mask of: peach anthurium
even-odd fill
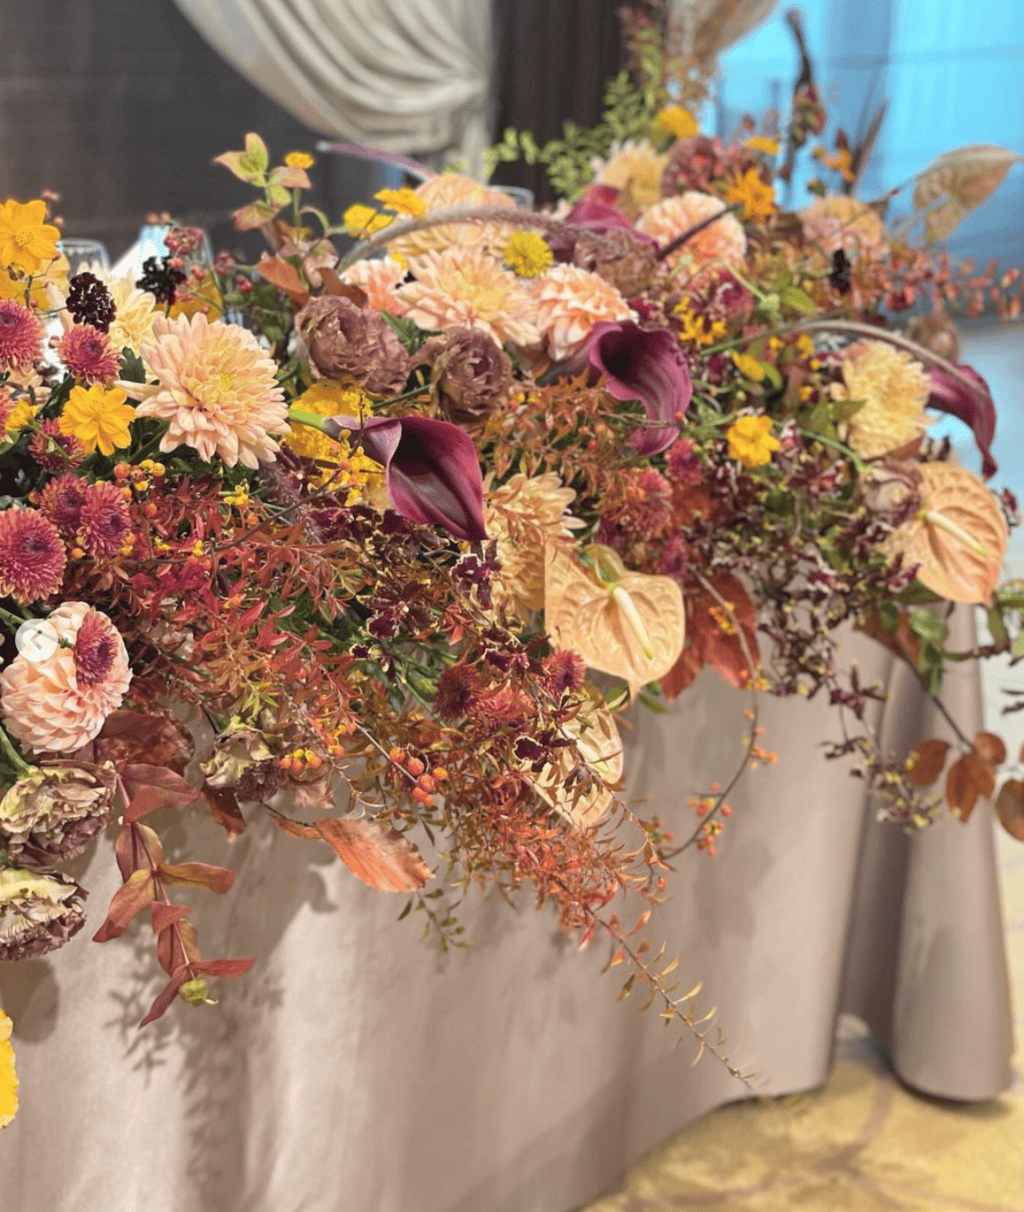
[[[616,554],[608,548],[595,546],[589,549],[593,576],[559,544],[548,544],[545,554],[545,626],[556,645],[577,651],[589,667],[625,679],[634,698],[641,687],[664,676],[674,665],[684,645],[685,615],[681,590],[672,578],[627,572]]]
[[[577,717],[563,725],[563,730],[575,743],[579,756],[602,781],[587,786],[581,782],[572,787],[566,785],[576,768],[575,756],[570,747],[558,749],[558,761],[545,765],[539,774],[527,773],[526,778],[544,800],[579,828],[584,829],[594,826],[605,816],[615,797],[614,787],[623,776],[623,748],[613,714],[608,709],[588,706]]]

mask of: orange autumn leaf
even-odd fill
[[[1024,842],[1024,781],[1009,778],[1001,788],[995,802],[996,812],[1001,824],[1010,835]]]
[[[902,554],[906,565],[919,565],[917,576],[923,585],[950,601],[976,604],[986,602],[996,586],[1008,538],[1007,524],[995,498],[978,477],[960,467],[945,463],[920,464],[922,507],[917,515],[894,531],[886,543],[889,556]]]
[[[998,735],[985,731],[979,731],[974,738],[974,746],[975,750],[985,763],[993,767],[1001,765],[1006,759],[1007,754],[1005,744]]]
[[[685,614],[681,592],[676,582],[667,577],[626,572],[607,588],[596,585],[581,565],[559,545],[551,543],[545,549],[545,626],[556,646],[577,651],[589,667],[625,679],[634,698],[642,686],[663,677],[671,670],[682,650],[685,632]],[[631,611],[635,611],[637,622],[631,622]]]
[[[937,781],[943,770],[949,747],[948,742],[934,739],[920,741],[907,760],[906,778],[912,783],[918,786],[929,786]]]
[[[566,782],[578,767],[570,747],[559,749],[557,762],[547,764],[539,774],[527,772],[525,777],[546,802],[581,829],[589,828],[603,818],[614,799],[614,788],[621,780],[623,773],[623,750],[620,736],[612,713],[602,708],[583,710],[579,716],[563,725],[563,729],[575,742],[580,758],[608,785],[566,786]]]
[[[958,758],[952,765],[947,773],[945,790],[947,802],[954,814],[964,823],[968,821],[973,811],[979,796],[990,797],[994,789],[995,781],[993,770],[973,751]]]
[[[693,681],[704,664],[710,665],[728,683],[738,688],[747,687],[752,673],[743,641],[755,663],[760,659],[756,636],[756,609],[742,583],[733,574],[719,573],[709,578],[708,582],[718,596],[701,586],[687,596],[686,604],[688,645],[673,668],[660,684],[668,699],[674,698]],[[730,605],[731,612],[722,608],[719,597]]]
[[[255,267],[260,275],[286,294],[296,306],[303,306],[310,297],[308,288],[303,282],[296,269],[285,259],[264,254]]]
[[[315,827],[321,837],[329,843],[341,859],[358,878],[376,890],[390,892],[412,892],[422,887],[434,874],[413,844],[393,828],[367,818],[329,818],[316,822]]]

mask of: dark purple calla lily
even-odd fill
[[[607,392],[618,400],[639,400],[644,406],[650,423],[635,433],[629,443],[640,455],[649,456],[662,452],[677,438],[679,430],[678,416],[685,412],[692,395],[692,384],[689,369],[675,336],[667,329],[645,329],[631,321],[596,323],[586,342],[563,369],[570,373],[578,373],[587,365],[603,375]]]
[[[956,416],[972,429],[978,448],[982,455],[982,475],[987,479],[996,473],[997,466],[990,449],[995,434],[996,410],[986,382],[972,367],[960,364],[956,368],[961,375],[975,385],[975,391],[941,368],[930,369],[931,389],[928,406]]]
[[[324,428],[335,437],[346,431],[359,431],[359,440],[366,455],[384,467],[386,486],[396,513],[409,520],[442,526],[458,539],[482,540],[487,537],[484,519],[482,477],[475,446],[467,433],[454,423],[417,416],[396,418],[374,417],[363,421],[347,415],[329,418]]]
[[[564,223],[598,232],[606,231],[612,227],[627,228],[646,243],[654,244],[655,240],[637,230],[624,213],[615,207],[614,203],[620,191],[614,186],[603,184],[592,185],[580,200],[576,203],[564,218]]]

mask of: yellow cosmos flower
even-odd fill
[[[742,213],[744,219],[768,219],[775,210],[773,185],[764,182],[755,169],[748,169],[743,175],[726,193],[725,198],[730,204],[741,203],[743,208]]]
[[[750,355],[734,351],[731,356],[736,367],[744,377],[754,382],[760,382],[765,376],[765,370],[759,361]]]
[[[408,216],[417,217],[426,212],[426,203],[413,189],[406,187],[398,189],[383,189],[374,195],[375,199],[387,208]]]
[[[754,136],[746,141],[746,146],[751,149],[761,151],[770,156],[775,156],[778,152],[779,144],[777,139],[761,136]]]
[[[723,320],[710,321],[707,317],[695,314],[692,309],[689,299],[685,298],[672,309],[680,322],[680,339],[684,342],[692,341],[699,345],[710,345],[725,335],[726,326]]]
[[[56,259],[48,263],[43,271],[23,278],[14,277],[7,269],[0,267],[0,299],[13,299],[27,306],[31,306],[40,311],[48,311],[52,305],[47,293],[47,286],[51,283],[56,286],[62,296],[66,295],[68,288],[68,277],[69,264],[66,256],[58,255]],[[26,304],[26,291],[30,302]]]
[[[388,226],[392,220],[392,216],[380,214],[372,208],[364,204],[357,203],[349,207],[344,213],[343,222],[349,235],[355,237],[364,237],[372,234]]]
[[[728,452],[730,456],[749,468],[770,463],[773,452],[779,449],[779,442],[772,434],[772,419],[764,415],[748,416],[739,417],[727,431],[728,445]]]
[[[678,138],[688,137],[697,134],[699,129],[697,122],[689,111],[680,106],[672,106],[659,112],[656,122],[659,129]]]
[[[107,390],[100,385],[94,385],[87,389],[80,386],[73,388],[59,420],[60,433],[75,436],[87,452],[98,450],[109,457],[116,449],[127,448],[131,442],[129,426],[136,414],[134,407],[125,403],[127,394],[119,388]]]
[[[352,451],[347,436],[342,435],[336,441],[314,427],[294,423],[283,443],[299,455],[328,465],[314,480],[320,486],[330,481],[331,489],[340,492],[348,488],[347,506],[370,499],[383,485],[382,466],[364,455],[361,446]],[[325,417],[337,415],[363,415],[371,410],[367,396],[358,387],[348,387],[326,380],[320,380],[293,402],[295,407]]]
[[[303,151],[291,151],[285,157],[285,164],[289,167],[306,170],[315,164],[315,160],[313,156]]]
[[[518,276],[528,278],[537,277],[552,265],[554,260],[552,251],[545,241],[535,233],[521,231],[513,234],[504,247],[503,256],[505,262]]]
[[[17,401],[4,426],[9,440],[13,440],[20,431],[32,422],[38,410],[31,402],[28,396],[22,396]]]
[[[10,1039],[12,1028],[12,1021],[0,1009],[0,1129],[8,1126],[14,1118],[18,1109],[18,1098],[17,1093],[19,1082],[16,1072],[14,1051]]]
[[[61,235],[58,228],[46,223],[46,204],[40,198],[24,204],[9,198],[0,208],[0,265],[7,267],[14,266],[31,275],[58,256],[56,244]]]

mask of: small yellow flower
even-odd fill
[[[690,341],[702,346],[710,345],[725,335],[727,325],[721,320],[709,321],[706,317],[694,314],[688,299],[684,298],[673,310],[675,315],[679,318],[681,325],[680,339],[685,342]]]
[[[369,206],[357,203],[349,207],[344,213],[343,222],[349,235],[355,237],[363,237],[374,233],[388,226],[392,220],[392,216],[382,215]]]
[[[799,335],[796,342],[796,348],[799,355],[806,358],[810,358],[814,352],[814,344],[812,339],[808,334],[804,333]]]
[[[9,439],[13,439],[21,430],[31,423],[39,409],[32,405],[28,396],[21,396],[6,421],[5,428]]]
[[[32,275],[45,264],[55,259],[58,255],[56,245],[60,237],[60,229],[46,223],[46,203],[40,198],[24,204],[9,198],[0,208],[0,265],[7,267],[15,266]]]
[[[743,175],[726,193],[725,198],[730,204],[741,203],[743,208],[743,219],[767,219],[775,210],[773,185],[764,182],[755,169],[748,169]]]
[[[383,189],[374,195],[375,199],[387,208],[408,216],[417,217],[426,212],[426,203],[410,188],[404,187],[399,189]]]
[[[727,431],[729,456],[749,468],[770,463],[773,452],[779,449],[779,442],[772,434],[772,419],[765,415],[751,416],[739,417]]]
[[[697,122],[689,111],[680,106],[672,106],[659,112],[656,119],[657,125],[661,130],[678,138],[683,138],[697,134],[699,129]]]
[[[315,163],[314,156],[302,151],[291,151],[285,157],[285,161],[286,166],[305,170],[312,167]]]
[[[537,277],[552,265],[554,260],[552,250],[541,237],[532,232],[518,231],[510,237],[503,251],[504,262],[519,276],[526,278]]]
[[[770,156],[775,156],[778,152],[779,145],[777,139],[764,136],[754,136],[746,141],[746,146],[751,149],[761,151]]]
[[[126,403],[126,393],[118,388],[106,390],[99,384],[86,389],[80,386],[73,388],[59,420],[60,432],[76,437],[85,450],[90,453],[98,449],[103,454],[109,456],[117,449],[127,448],[131,444],[130,423],[135,417],[135,409]]]
[[[739,352],[733,352],[731,356],[736,367],[744,377],[754,382],[760,382],[765,376],[765,370],[759,361],[751,355]]]
[[[17,1093],[19,1082],[15,1067],[15,1055],[10,1039],[12,1028],[12,1021],[0,1009],[0,1129],[9,1126],[18,1111],[18,1098]]]
[[[245,509],[249,507],[250,501],[248,486],[244,481],[233,492],[224,496],[224,501],[227,505],[241,509]]]

